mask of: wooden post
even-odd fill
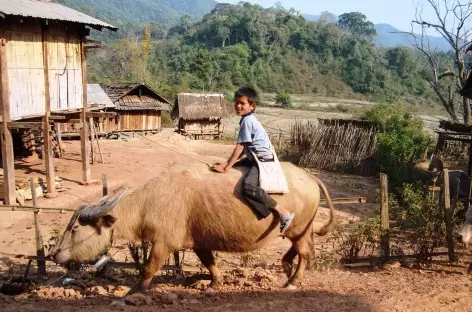
[[[278,151],[280,152],[282,145],[282,132],[280,132],[278,138]]]
[[[82,122],[81,135],[81,147],[82,163],[82,167],[83,183],[88,184],[92,182],[91,179],[90,164],[88,154],[89,135],[88,134],[88,126],[86,114],[87,110],[87,75],[86,58],[85,37],[83,37],[80,44],[81,46],[81,55],[82,75],[82,79],[83,105],[81,118]]]
[[[8,127],[8,124],[11,120],[8,73],[6,47],[7,42],[2,31],[0,42],[0,64],[1,92],[1,100],[2,104],[1,107],[3,119],[1,130],[1,138],[2,158],[4,181],[5,204],[9,205],[16,205],[16,196],[14,162],[13,144],[11,131]]]
[[[48,196],[54,196],[56,193],[55,182],[55,178],[53,157],[53,152],[51,138],[50,120],[51,104],[50,92],[49,77],[48,47],[47,34],[46,35],[47,26],[43,25],[42,30],[42,43],[43,61],[44,77],[45,111],[45,115],[43,119],[43,144],[45,167],[46,171],[47,191]]]
[[[93,119],[92,118],[91,127],[92,127],[92,131],[94,134],[95,141],[98,148],[99,153],[102,165],[103,164],[104,164],[103,154],[102,153],[99,141],[99,136],[98,138],[97,130],[93,121]],[[92,139],[93,141],[93,138]]]
[[[44,245],[39,222],[39,212],[34,212],[35,235],[36,241],[36,249],[38,257],[44,257],[45,255]],[[33,207],[37,207],[37,203],[36,190],[34,183],[34,179],[32,176],[30,179],[30,186],[32,197]],[[46,275],[46,265],[44,260],[37,260],[38,272],[41,275]]]
[[[442,191],[443,197],[442,195],[444,211],[444,216],[446,227],[446,233],[448,250],[449,260],[452,262],[456,260],[454,248],[453,228],[452,221],[452,212],[450,195],[449,180],[449,172],[446,167],[443,171],[443,187]]]
[[[103,173],[102,180],[103,192],[103,196],[107,196],[108,194],[108,186],[107,177],[107,173]]]
[[[95,164],[95,160],[94,145],[94,133],[93,122],[93,118],[89,118],[90,132],[90,138],[91,162],[93,164]]]
[[[380,173],[380,189],[381,221],[381,238],[380,242],[381,250],[380,257],[387,257],[390,255],[389,232],[389,218],[388,195],[388,179],[387,175]]]
[[[468,162],[468,173],[469,177],[472,176],[472,143],[469,143],[469,147],[468,156],[469,157]]]
[[[55,123],[56,140],[58,145],[60,157],[61,156],[62,158],[64,150],[63,146],[62,137],[62,130],[61,128],[62,124],[60,123]]]

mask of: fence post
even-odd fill
[[[389,229],[389,218],[388,195],[388,176],[382,173],[380,175],[380,204],[381,212],[380,210],[381,218],[381,234],[380,245],[381,249],[380,256],[383,257],[388,257],[390,254]]]
[[[281,130],[278,136],[278,149],[279,153],[281,151],[282,143],[282,132]]]
[[[45,257],[45,253],[43,240],[40,228],[39,219],[39,211],[34,211],[35,236],[36,242],[36,251],[38,257]],[[37,207],[36,189],[34,183],[34,179],[32,176],[30,179],[30,186],[32,197],[33,207]],[[44,260],[37,260],[38,274],[42,275],[46,275],[46,266]]]
[[[449,179],[449,172],[446,167],[443,171],[443,188],[442,192],[443,196],[444,218],[446,226],[446,232],[448,251],[449,261],[452,262],[456,260],[454,248],[453,232],[452,219],[452,212],[450,196]]]
[[[108,194],[108,186],[107,177],[107,173],[103,173],[102,178],[102,184],[103,190],[102,188],[103,196],[107,196]]]

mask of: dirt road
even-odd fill
[[[318,270],[307,272],[302,286],[296,291],[284,291],[280,288],[286,280],[280,269],[274,266],[279,264],[283,253],[289,248],[289,241],[280,239],[253,255],[248,274],[225,272],[225,288],[220,292],[207,294],[201,291],[206,283],[191,286],[201,276],[156,277],[154,289],[150,294],[151,302],[143,307],[110,307],[111,303],[125,292],[117,290],[132,286],[135,280],[124,272],[117,272],[108,279],[87,282],[84,289],[78,286],[64,286],[73,290],[77,297],[66,297],[62,286],[48,292],[43,285],[35,291],[12,297],[0,295],[0,310],[5,312],[50,311],[55,309],[65,311],[93,311],[97,312],[113,310],[136,311],[153,311],[157,309],[164,311],[471,311],[472,282],[470,277],[465,275],[465,265],[450,267],[442,265],[413,269],[399,268],[391,271],[380,268],[352,271],[337,267],[331,268],[321,265]],[[102,150],[105,156],[105,163],[92,166],[93,178],[100,179],[102,172],[107,172],[111,190],[126,182],[133,188],[156,176],[172,163],[187,164],[195,161],[163,148],[146,139],[125,141],[102,141]],[[356,221],[376,212],[377,206],[375,202],[377,183],[374,179],[327,173],[317,174],[324,181],[333,197],[367,196],[369,204],[337,206],[337,217],[347,221]],[[101,185],[87,186],[79,185],[81,174],[79,155],[80,147],[79,142],[66,142],[67,154],[65,158],[56,161],[57,175],[63,178],[70,190],[53,199],[40,199],[39,205],[45,207],[75,207],[79,204],[100,197]],[[34,245],[33,218],[31,213],[3,212],[0,221],[0,252],[34,254]],[[211,162],[228,156],[233,145],[190,141],[167,131],[151,138],[165,145],[206,161]],[[41,222],[46,242],[51,230],[64,226],[70,215],[53,215],[41,214]],[[241,255],[218,254],[217,260],[222,266],[237,269],[241,266]],[[41,161],[32,159],[17,166],[32,173],[40,173],[42,169]],[[319,255],[329,246],[328,238],[319,238],[316,242],[316,249]],[[173,292],[179,297],[171,304],[163,304],[162,292]],[[6,264],[0,261],[0,284],[6,282],[9,277]],[[319,224],[328,218],[327,210],[322,208],[315,223]],[[185,258],[188,265],[200,265],[195,257],[190,254]],[[58,276],[50,276],[49,281],[41,281],[41,285],[54,280]],[[95,287],[108,288],[103,291]]]

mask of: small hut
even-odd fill
[[[116,118],[106,120],[103,125],[103,131],[108,132],[157,132],[162,130],[161,116],[163,111],[171,111],[171,105],[169,101],[160,95],[150,87],[143,83],[116,83],[105,88],[106,93],[113,103],[115,107],[105,109],[109,112],[116,112]]]
[[[188,136],[194,139],[219,139],[222,132],[221,120],[223,116],[223,112],[224,98],[223,94],[210,94],[188,93],[181,93],[177,95],[177,100],[172,113],[173,120],[177,120],[177,132],[183,135]]]

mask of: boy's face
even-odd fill
[[[250,104],[248,99],[246,96],[242,96],[235,99],[235,101],[234,105],[235,111],[238,116],[244,116],[250,113],[255,110],[255,106],[254,104]]]

